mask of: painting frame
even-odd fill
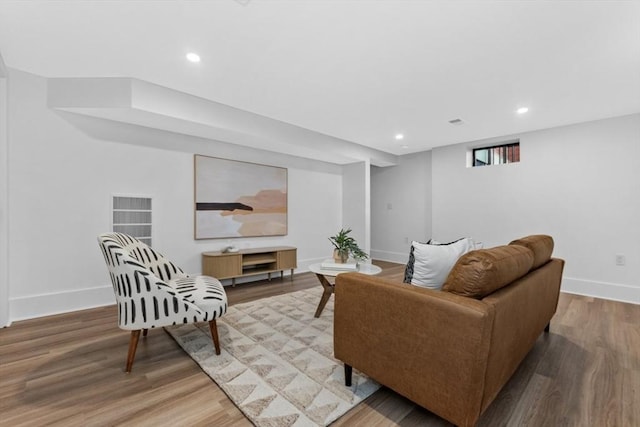
[[[251,237],[286,236],[288,232],[288,168],[214,157],[194,153],[194,240]]]

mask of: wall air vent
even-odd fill
[[[113,195],[112,200],[112,231],[123,233],[137,238],[150,246],[152,245],[152,198],[148,196],[127,196]]]
[[[460,118],[456,118],[456,119],[449,120],[448,122],[453,125],[460,125],[464,124],[464,121],[461,119]]]

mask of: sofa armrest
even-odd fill
[[[530,351],[543,331],[549,324],[556,311],[560,290],[564,260],[555,258],[551,258],[548,262],[515,282],[510,286],[503,288],[484,298],[483,302],[494,307],[495,318],[492,333],[492,345],[489,353],[483,407],[488,407],[504,386]]]
[[[486,367],[494,316],[493,307],[477,300],[356,273],[346,273],[336,277],[334,319],[334,349],[335,357],[424,407],[458,425],[473,425],[480,415]]]

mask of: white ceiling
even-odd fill
[[[640,1],[489,1],[241,0],[191,1],[18,1],[0,0],[0,52],[7,66],[47,77],[133,77],[338,138],[398,155],[449,144],[640,112]],[[188,63],[184,57],[191,50],[203,58],[200,64]],[[525,116],[514,113],[522,105],[531,109]],[[465,124],[454,126],[447,121],[459,117]],[[404,142],[393,139],[397,132],[405,133]]]

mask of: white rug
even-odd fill
[[[354,369],[352,387],[345,387],[343,364],[333,358],[333,296],[326,306],[320,318],[313,317],[323,290],[319,287],[232,306],[217,322],[222,354],[216,357],[207,324],[174,326],[165,328],[182,347],[223,390],[242,412],[258,427],[299,426],[326,426],[377,390],[381,386]]]

